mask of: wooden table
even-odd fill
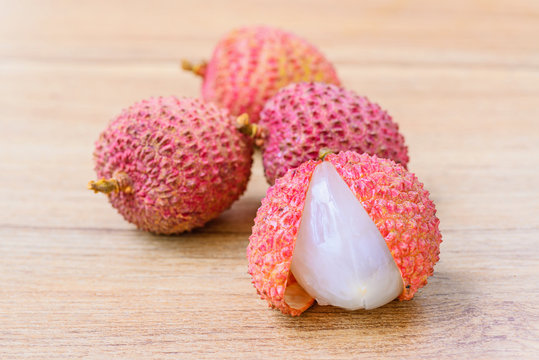
[[[387,1],[357,2],[307,1],[290,4],[287,0],[224,2],[216,0],[189,4],[175,1],[146,2],[102,1],[1,1],[0,12],[0,358],[254,358],[537,358],[539,354],[539,9],[538,1]],[[257,156],[248,192],[228,211],[204,228],[181,236],[154,236],[137,230],[113,210],[104,197],[86,190],[86,182],[94,177],[92,155],[94,140],[112,117],[134,101],[154,95],[199,95],[199,79],[179,70],[179,58],[206,59],[220,36],[240,24],[272,24],[294,31],[318,45],[335,64],[345,86],[371,98],[390,111],[406,136],[411,158],[410,167],[426,185],[436,202],[443,235],[441,258],[428,285],[411,302],[394,302],[373,311],[349,312],[330,307],[315,306],[298,319],[268,309],[249,282],[245,252],[255,212],[267,188]]]

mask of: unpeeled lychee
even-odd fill
[[[252,145],[250,140],[236,130],[234,120],[227,111],[197,99],[169,97],[159,97],[135,103],[111,121],[96,143],[94,155],[96,173],[101,180],[89,182],[89,189],[107,193],[111,203],[125,219],[141,229],[160,234],[180,233],[203,225],[229,207],[245,190],[250,174],[252,159]]]
[[[257,125],[260,129],[257,133],[248,128],[251,124],[243,124],[243,132],[254,134],[261,146],[266,179],[271,185],[278,178],[284,175],[288,169],[296,167],[308,160],[316,159],[320,148],[329,148],[336,152],[349,150],[390,159],[406,167],[409,159],[407,146],[398,126],[392,119],[390,115],[377,104],[344,88],[330,84],[310,82],[291,84],[277,92],[264,106]]]
[[[438,261],[441,238],[435,207],[423,185],[412,173],[390,160],[353,152],[326,155],[325,160],[311,160],[289,171],[270,188],[258,211],[247,251],[249,270],[255,287],[263,299],[286,314],[299,315],[316,300],[323,305],[330,304],[348,309],[373,308],[384,304],[397,297],[402,300],[410,300],[419,288],[423,287],[432,273],[434,264]]]
[[[203,77],[202,96],[205,100],[214,102],[223,107],[228,108],[235,116],[246,112],[250,117],[252,122],[256,123],[260,112],[265,102],[281,88],[293,82],[308,81],[318,81],[336,84],[340,83],[333,65],[311,44],[305,40],[291,33],[274,28],[263,26],[253,26],[240,28],[232,31],[223,37],[218,43],[209,62],[198,65],[193,65],[184,60],[183,67]]]

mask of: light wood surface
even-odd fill
[[[0,1],[0,358],[277,358],[504,358],[539,358],[539,5],[538,1],[297,1],[203,1],[190,3],[174,1],[12,1]],[[245,252],[254,215],[267,186],[257,157],[247,193],[230,210],[204,228],[181,236],[160,237],[137,231],[110,207],[105,197],[86,190],[86,182],[94,177],[92,158],[93,143],[112,116],[136,100],[157,95],[199,95],[200,80],[179,70],[179,58],[206,59],[220,36],[236,26],[262,23],[284,27],[313,41],[334,62],[345,85],[383,105],[399,123],[409,145],[412,169],[426,185],[437,205],[443,237],[440,260],[428,285],[410,302],[393,302],[377,310],[349,312],[329,307],[314,306],[299,318],[290,318],[267,308],[250,283]]]

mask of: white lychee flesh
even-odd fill
[[[332,305],[350,310],[371,309],[382,306],[395,299],[403,290],[403,280],[383,237],[363,207],[331,163],[323,162],[314,170],[309,187],[292,258],[291,271],[302,288],[321,305]]]

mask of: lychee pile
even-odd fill
[[[94,157],[98,179],[87,184],[89,189],[107,194],[109,201],[126,220],[143,230],[158,234],[177,234],[203,226],[231,206],[244,192],[250,176],[253,150],[257,147],[261,149],[265,175],[270,187],[257,213],[247,249],[248,271],[259,295],[285,314],[299,315],[316,302],[350,310],[379,308],[395,299],[410,300],[426,282],[439,258],[441,236],[435,207],[422,183],[408,169],[408,149],[397,123],[377,104],[341,86],[334,67],[313,45],[291,33],[270,27],[256,26],[237,29],[224,36],[217,44],[209,61],[195,65],[185,60],[182,66],[203,78],[201,99],[169,97],[157,97],[135,103],[112,120],[96,142]]]

